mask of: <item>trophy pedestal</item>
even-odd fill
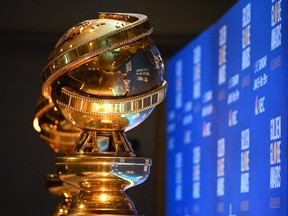
[[[65,216],[68,214],[68,210],[70,207],[72,199],[75,196],[79,193],[79,190],[75,187],[62,182],[58,177],[56,174],[50,174],[46,176],[46,186],[49,192],[54,195],[62,197],[62,200],[58,205],[53,215],[54,216]]]
[[[104,215],[116,215],[121,216],[128,215],[139,216],[131,199],[126,194],[124,190],[142,183],[148,178],[151,164],[151,159],[132,157],[119,157],[91,156],[74,155],[76,156],[60,157],[56,159],[56,165],[59,178],[66,183],[79,188],[80,192],[73,200],[67,215],[76,216],[83,215],[87,216]]]

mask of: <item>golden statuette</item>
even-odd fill
[[[36,131],[40,134],[40,137],[44,139],[56,153],[69,154],[73,148],[73,147],[81,132],[80,129],[70,124],[64,117],[57,109],[52,101],[40,96],[36,104],[34,111],[34,115],[33,126]],[[79,193],[79,189],[75,187],[62,182],[59,178],[57,174],[48,174],[45,178],[46,186],[49,192],[52,194],[62,197],[62,201],[58,205],[53,215],[54,216],[64,216],[68,214],[72,200],[73,196],[75,196]]]
[[[42,72],[42,95],[52,104],[50,109],[36,109],[34,123],[39,126],[38,131],[43,138],[48,141],[54,150],[64,153],[64,156],[56,157],[56,166],[58,177],[66,184],[74,187],[81,192],[73,197],[65,215],[77,216],[116,215],[120,216],[129,215],[138,215],[132,200],[125,194],[125,190],[141,183],[147,179],[150,171],[151,159],[136,157],[131,144],[126,137],[125,132],[135,127],[145,120],[157,105],[165,99],[167,84],[164,78],[164,66],[159,51],[148,35],[153,31],[147,16],[139,14],[100,13],[98,19],[86,20],[74,26],[65,33],[56,44],[49,57],[49,62]],[[54,126],[54,134],[47,135],[47,131],[51,132]],[[56,117],[55,113],[51,114],[52,110],[59,112]],[[71,139],[76,142],[71,146]]]

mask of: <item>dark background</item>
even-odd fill
[[[74,0],[28,1],[1,1],[0,26],[0,61],[1,65],[0,80],[0,97],[1,125],[0,136],[1,140],[0,153],[1,174],[0,179],[1,194],[0,205],[0,214],[4,216],[28,215],[33,216],[51,216],[60,199],[48,193],[45,187],[44,176],[49,173],[54,173],[54,158],[57,156],[32,128],[33,110],[41,88],[40,75],[42,70],[48,62],[48,55],[57,41],[69,28],[84,20],[97,18],[98,12],[118,12],[141,13],[146,14],[154,28],[152,36],[160,51],[165,62],[182,47],[211,25],[237,1],[196,1],[148,0],[144,1],[126,0],[119,1],[105,0],[88,0],[78,1]],[[149,216],[161,216],[165,214],[165,102],[157,107],[150,117],[138,127],[127,133],[128,139],[136,146],[139,156],[153,158],[153,164],[149,179],[144,183],[128,191],[134,202],[139,213]]]

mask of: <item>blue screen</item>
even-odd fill
[[[212,26],[188,44],[171,58],[167,64],[167,79],[169,85],[167,95],[167,129],[166,206],[167,216],[213,216],[217,215],[234,216],[244,215],[255,216],[280,216],[288,215],[287,202],[287,139],[288,85],[287,66],[288,50],[287,40],[288,25],[287,0],[253,1],[241,0]]]

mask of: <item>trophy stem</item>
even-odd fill
[[[80,192],[72,201],[67,215],[73,216],[86,215],[84,216],[109,215],[116,215],[123,216],[125,215],[136,216],[137,214],[133,201],[126,195],[125,190],[143,182],[148,178],[151,164],[151,160],[149,159],[133,157],[119,157],[87,156],[76,155],[76,156],[62,157],[56,158],[56,165],[59,177],[63,182],[79,188]]]
[[[134,152],[129,141],[127,139],[124,131],[83,131],[78,139],[75,144],[73,151],[73,153],[78,154],[86,154],[93,153],[93,155],[104,156],[112,155],[113,156],[135,156]]]

